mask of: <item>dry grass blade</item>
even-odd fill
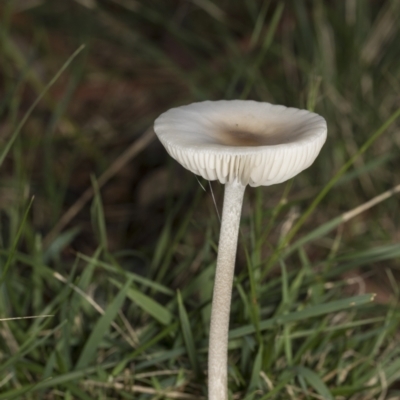
[[[195,399],[199,400],[204,398],[200,396],[191,395],[186,393],[175,391],[169,391],[167,390],[163,391],[157,390],[153,388],[139,385],[125,385],[121,383],[111,383],[101,382],[92,380],[88,380],[83,382],[84,386],[88,386],[106,388],[112,388],[118,390],[122,390],[129,391],[135,393],[151,394],[161,398],[184,399]]]
[[[399,5],[395,3],[388,3],[387,7],[377,19],[374,27],[372,27],[371,32],[361,52],[361,57],[366,63],[370,64],[379,61],[385,49],[385,45],[396,32],[398,25],[396,22],[395,12],[395,8]]]
[[[208,0],[193,0],[191,1],[210,15],[210,16],[214,18],[218,21],[224,23],[226,18],[225,12],[215,4],[212,2]]]
[[[122,168],[138,154],[148,146],[154,138],[155,136],[153,128],[149,128],[146,132],[129,147],[125,152],[121,154],[101,176],[98,180],[98,185],[100,189],[103,186]],[[67,210],[54,227],[47,235],[44,240],[44,245],[48,246],[51,242],[67,225],[82,209],[93,196],[94,192],[92,187],[88,187],[76,202]]]
[[[64,283],[68,283],[69,286],[71,288],[77,293],[84,298],[87,302],[93,306],[93,307],[99,314],[104,315],[105,311],[100,305],[93,300],[93,298],[88,295],[75,285],[70,282],[69,284],[67,279],[57,272],[56,271],[53,275],[56,279]],[[111,325],[125,340],[128,344],[134,348],[136,348],[137,344],[137,336],[135,334],[131,337],[124,332],[115,322],[112,322]],[[132,328],[129,333],[134,333]]]
[[[19,320],[29,319],[44,318],[54,317],[54,315],[40,315],[36,316],[30,316],[18,317],[4,318],[0,318],[0,322],[10,321]]]
[[[363,212],[383,201],[400,192],[400,184],[398,185],[397,185],[391,189],[377,196],[355,208],[343,214],[342,217],[343,222],[346,222]]]

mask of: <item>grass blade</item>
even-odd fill
[[[300,321],[307,318],[315,317],[352,308],[358,307],[370,303],[376,295],[366,294],[348,298],[346,299],[333,301],[329,303],[319,304],[311,306],[299,311],[286,314],[266,320],[260,322],[260,330],[270,329],[277,325],[286,324],[284,323]],[[232,339],[255,333],[255,329],[253,325],[249,325],[229,331],[229,338]]]
[[[127,296],[141,308],[147,313],[164,325],[169,325],[173,318],[171,312],[166,308],[161,305],[152,298],[133,288],[129,288],[127,292]],[[110,279],[110,283],[111,282],[118,287],[122,286],[121,284],[113,279]]]
[[[108,329],[120,310],[125,299],[130,285],[132,284],[130,279],[122,288],[117,295],[110,305],[106,309],[104,314],[97,322],[91,334],[87,340],[78,360],[75,367],[76,370],[80,370],[86,368],[92,361],[95,355],[96,350],[98,347],[105,333]]]
[[[179,317],[181,324],[181,328],[183,337],[189,357],[190,362],[192,365],[193,370],[197,376],[200,370],[197,360],[197,354],[192,330],[186,310],[182,300],[182,296],[180,291],[178,289],[178,299]]]
[[[194,342],[195,344],[192,331],[187,313],[185,307],[183,303],[181,294],[178,289],[177,296],[181,328],[184,340],[192,367],[196,375],[198,375],[200,370],[198,365],[196,348]]]
[[[85,45],[81,45],[68,59],[63,65],[60,69],[45,87],[30,107],[23,117],[10,138],[7,143],[0,155],[0,166],[3,164],[4,160],[24,125],[39,102],[59,78],[62,74],[68,67],[71,63],[85,47]]]
[[[0,278],[0,288],[3,283],[6,277],[8,271],[14,258],[21,235],[30,210],[34,199],[33,196],[23,216],[20,226],[12,244],[11,250],[8,255],[6,263],[4,266],[3,271]]]
[[[299,375],[303,377],[316,391],[318,393],[325,399],[328,400],[334,400],[334,398],[328,388],[319,376],[314,372],[306,367],[298,366],[299,367],[295,367],[295,369]]]
[[[259,384],[260,378],[260,374],[262,366],[263,349],[263,345],[260,345],[254,363],[250,381],[247,392],[248,394],[257,389]]]

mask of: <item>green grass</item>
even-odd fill
[[[233,294],[229,348],[229,390],[233,399],[336,399],[366,400],[398,398],[400,374],[399,316],[399,185],[400,125],[399,5],[394,1],[377,2],[360,0],[341,2],[306,1],[198,0],[192,2],[126,1],[17,2],[8,0],[0,3],[0,338],[0,399],[193,399],[206,397],[208,328],[220,220],[210,190],[221,208],[222,186],[197,179],[169,159],[159,143],[151,142],[103,186],[100,176],[151,125],[154,118],[169,107],[206,99],[253,99],[315,110],[328,121],[328,141],[312,167],[284,185],[246,190]],[[52,231],[64,214],[87,188],[93,188],[93,197],[61,231]]]

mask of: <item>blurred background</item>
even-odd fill
[[[223,187],[214,182],[210,184],[185,170],[169,157],[152,130],[152,123],[159,114],[173,107],[201,100],[250,99],[301,108],[320,113],[328,121],[328,140],[312,167],[287,184],[246,190],[235,284],[232,328],[300,309],[307,304],[322,305],[346,297],[377,293],[374,304],[362,309],[362,318],[382,318],[353,325],[359,316],[358,312],[324,316],[306,326],[295,326],[303,334],[291,337],[284,326],[262,338],[260,334],[237,334],[230,373],[232,392],[237,398],[285,398],[396,399],[400,359],[393,346],[397,339],[400,247],[400,2],[395,0],[0,0],[0,319],[55,314],[50,318],[0,322],[0,398],[192,398],[205,395],[206,339]],[[361,327],[355,344],[349,340],[348,328],[320,337],[304,348],[296,339],[306,337],[306,329],[322,332],[340,322]],[[271,340],[281,329],[286,333],[275,353],[270,357]],[[329,366],[321,364],[322,343],[334,350]],[[140,378],[135,392],[134,380],[128,372],[137,369]],[[302,366],[286,383],[288,367]],[[283,259],[288,263],[282,279]]]

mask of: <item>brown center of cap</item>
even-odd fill
[[[214,138],[217,143],[229,146],[247,146],[251,147],[258,146],[276,145],[291,142],[291,135],[286,132],[276,128],[272,129],[265,128],[255,132],[250,129],[247,129],[239,124],[234,124],[229,126],[222,126],[214,131]]]

